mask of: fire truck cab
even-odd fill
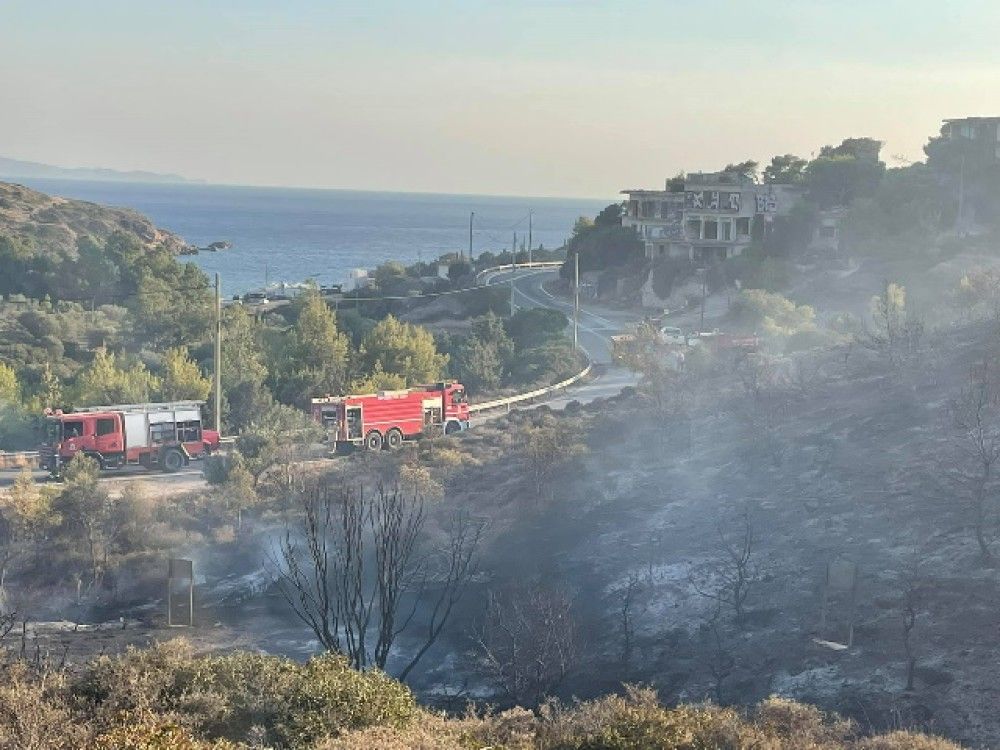
[[[325,396],[312,399],[312,418],[326,429],[328,442],[337,449],[353,446],[370,450],[395,449],[401,446],[403,441],[436,432],[451,434],[469,428],[469,407],[464,386],[452,380],[400,390],[383,391],[373,394],[338,396]]]
[[[193,458],[208,454],[219,446],[219,436],[216,431],[203,429],[201,414],[202,402],[182,402],[116,405],[83,408],[68,412],[47,412],[46,417],[46,434],[44,443],[39,449],[43,467],[57,475],[64,464],[80,453],[93,458],[103,470],[118,469],[128,465],[138,465],[170,472],[179,470]]]

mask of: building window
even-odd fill
[[[819,233],[822,238],[831,239],[836,237],[836,227],[831,225],[825,225],[820,227]]]
[[[719,226],[720,234],[720,239],[724,241],[732,241],[732,222],[725,220],[720,222]]]
[[[665,245],[661,244],[658,246],[659,254],[661,257],[665,255]]]
[[[687,221],[686,225],[687,227],[687,236],[691,239],[701,239],[701,219],[692,219]]]
[[[717,221],[713,220],[708,220],[704,222],[704,231],[703,238],[709,240],[715,240],[719,239],[719,225]]]
[[[737,236],[750,236],[750,217],[741,217],[736,219],[736,232]]]
[[[656,207],[656,203],[653,201],[644,201],[642,204],[642,218],[653,218],[655,215]]]

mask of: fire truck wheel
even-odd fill
[[[365,437],[364,445],[367,450],[374,451],[382,450],[383,445],[383,437],[381,433],[375,430],[371,430]]]
[[[449,435],[459,432],[461,430],[461,426],[457,422],[451,421],[453,422],[449,422],[445,425],[444,434]]]
[[[394,450],[400,448],[403,442],[403,436],[400,430],[394,428],[389,430],[386,436],[386,444],[389,449]]]
[[[165,472],[176,472],[183,468],[185,461],[183,454],[179,450],[173,449],[169,449],[164,453],[162,460],[162,467]]]

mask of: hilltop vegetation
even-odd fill
[[[269,747],[278,750],[401,750],[407,748],[466,750],[504,748],[511,750],[640,750],[698,748],[732,750],[753,747],[794,750],[805,748],[856,750],[953,750],[958,746],[930,736],[901,732],[865,738],[849,722],[790,701],[769,698],[747,713],[705,704],[664,708],[651,690],[628,687],[623,694],[576,704],[547,703],[538,714],[522,709],[452,718],[420,708],[407,688],[376,671],[355,672],[341,656],[325,655],[301,664],[270,656],[241,652],[218,656],[195,656],[182,641],[173,641],[147,650],[100,658],[72,672],[34,672],[17,663],[5,666],[5,685],[0,691],[0,749],[33,750],[85,747],[107,750],[143,748],[170,750],[233,750]]]
[[[101,244],[116,232],[127,232],[136,237],[145,248],[161,247],[172,253],[185,252],[191,248],[183,239],[172,233],[156,227],[148,218],[131,209],[102,206],[84,201],[50,196],[20,185],[0,182],[0,234],[27,242],[32,251],[48,255],[53,262],[73,258],[79,241],[87,237]]]

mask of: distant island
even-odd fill
[[[201,181],[188,179],[178,175],[141,171],[124,171],[102,168],[74,167],[64,167],[0,157],[0,178],[38,178],[148,183],[192,183]]]

